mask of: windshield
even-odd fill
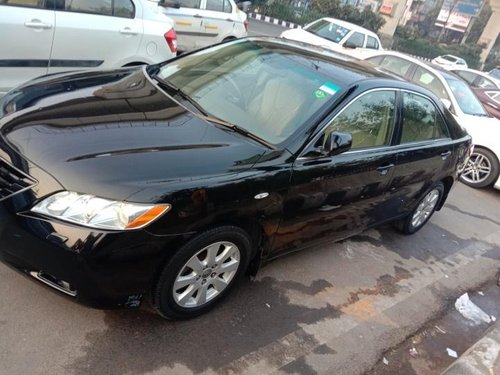
[[[326,20],[320,20],[306,27],[305,30],[319,36],[329,40],[333,42],[338,43],[350,32],[350,29],[340,26],[334,23],[330,22]]]
[[[442,59],[452,62],[456,62],[457,60],[458,59],[454,57],[449,55],[445,55],[441,56]]]
[[[460,80],[452,78],[446,78],[447,83],[448,83],[455,98],[461,110],[466,114],[472,115],[487,116],[487,114],[482,105],[475,95],[466,83]]]
[[[190,54],[168,63],[161,67],[157,77],[168,82],[178,88],[209,115],[239,127],[272,144],[281,143],[305,123],[334,97],[341,88],[328,73],[328,69],[332,69],[332,63],[321,60],[321,57],[311,57],[280,47],[276,44],[257,43],[249,40],[239,40]]]
[[[500,79],[500,69],[494,68],[496,69],[492,69],[488,74],[497,79]]]

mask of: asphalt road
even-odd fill
[[[0,363],[5,374],[124,374],[257,373],[261,374],[288,373],[360,374],[372,367],[384,351],[397,344],[443,310],[463,292],[493,279],[500,266],[500,191],[474,190],[459,184],[452,193],[448,203],[420,232],[412,236],[401,236],[389,226],[367,232],[350,240],[297,253],[278,260],[263,268],[254,281],[245,280],[223,305],[207,315],[191,321],[175,322],[164,321],[145,308],[135,311],[98,311],[78,305],[0,264]]]
[[[133,311],[99,311],[78,305],[0,264],[0,373],[9,375],[34,374],[226,374],[361,374],[373,367],[385,351],[399,344],[448,308],[459,295],[493,280],[500,267],[500,190],[475,190],[458,183],[444,208],[419,232],[411,237],[399,234],[389,225],[345,241],[314,248],[279,259],[262,269],[254,280],[245,280],[221,306],[207,315],[190,321],[174,322],[162,320],[146,307]],[[250,32],[268,32],[252,21]]]
[[[283,31],[288,29],[280,26],[269,23],[264,22],[253,19],[249,19],[249,27],[248,34],[252,36],[279,36]]]

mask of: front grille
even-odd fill
[[[37,181],[8,163],[8,162],[1,158],[0,159],[0,201],[1,201],[21,192],[27,190],[33,186],[36,185]]]

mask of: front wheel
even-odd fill
[[[183,319],[195,317],[206,312],[227,295],[240,276],[244,274],[249,262],[251,251],[251,242],[246,232],[237,227],[225,226],[210,230],[199,235],[190,241],[179,250],[165,266],[160,276],[154,295],[154,304],[158,312],[167,319]]]
[[[408,216],[397,223],[396,226],[403,234],[413,234],[422,228],[432,216],[436,209],[444,193],[444,183],[438,182],[429,190],[419,202],[418,204]]]
[[[488,150],[482,148],[476,147],[470,158],[460,179],[466,185],[476,188],[483,188],[489,186],[496,181],[499,175],[500,168],[498,159],[493,153]]]

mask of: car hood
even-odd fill
[[[134,68],[103,72],[91,72],[53,75],[34,80],[8,93],[0,102],[0,131],[3,147],[12,149],[33,165],[28,172],[37,178],[42,195],[60,189],[82,192],[113,199],[125,200],[139,191],[150,188],[151,194],[141,194],[141,202],[158,200],[157,191],[165,191],[165,186],[217,176],[238,173],[252,166],[268,148],[218,125],[205,121],[159,89],[149,78],[144,68]],[[48,180],[57,181],[58,187],[47,188]],[[37,168],[45,172],[38,174]]]

